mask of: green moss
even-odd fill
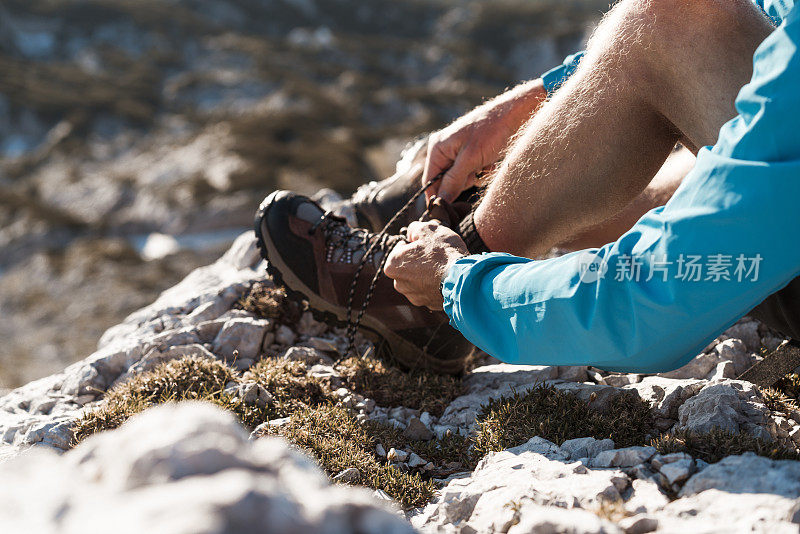
[[[512,396],[490,401],[478,417],[479,430],[475,438],[475,451],[481,456],[492,451],[497,451],[523,444],[534,436],[539,436],[559,445],[569,439],[591,436],[600,439],[611,438],[619,448],[645,443],[652,431],[652,423],[649,405],[634,395],[622,394],[613,398],[604,413],[588,408],[586,403],[572,393],[561,391],[551,386],[541,385],[523,394],[515,392]]]
[[[429,412],[438,417],[450,402],[464,392],[460,378],[446,375],[440,375],[424,370],[405,372],[396,367],[388,365],[381,360],[370,356],[365,356],[360,358],[348,358],[340,363],[339,370],[351,390],[375,400],[378,405],[387,407],[402,406]]]
[[[714,428],[711,432],[701,434],[683,431],[663,435],[651,442],[661,455],[677,452],[683,452],[710,463],[718,462],[727,456],[752,452],[758,455],[777,460],[789,459],[794,460],[800,460],[800,452],[782,447],[755,437],[746,433],[736,433]]]

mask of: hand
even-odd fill
[[[442,130],[432,134],[429,139],[427,157],[422,179],[423,185],[446,169],[443,180],[426,191],[428,198],[436,194],[450,203],[462,192],[476,183],[477,174],[490,169],[499,159],[509,140],[528,119],[546,97],[543,82],[539,79],[520,86],[478,107]]]
[[[398,244],[392,251],[384,268],[385,275],[394,280],[394,288],[407,297],[412,304],[419,306],[425,306],[433,310],[442,310],[443,300],[440,285],[450,266],[458,259],[469,254],[466,245],[456,233],[435,221],[414,222],[409,225],[407,234],[408,242]]]

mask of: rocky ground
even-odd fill
[[[459,114],[521,80],[537,76],[576,50],[607,1],[387,0],[178,0],[167,2],[155,0],[3,0],[0,9],[0,275],[0,388],[14,387],[54,372],[92,352],[98,335],[200,266],[211,262],[248,226],[258,202],[276,187],[311,193],[324,185],[344,193],[369,180],[387,176],[403,145],[418,134],[439,128]]]
[[[406,373],[376,364],[360,375],[356,364],[335,364],[333,359],[345,345],[342,330],[315,321],[309,313],[279,300],[248,233],[214,264],[197,270],[153,303],[106,332],[94,354],[59,373],[28,384],[0,398],[1,485],[0,521],[21,531],[93,532],[113,528],[127,532],[262,532],[562,532],[798,532],[800,521],[800,415],[795,404],[797,380],[783,384],[785,394],[736,380],[738,374],[782,341],[753,321],[741,320],[681,370],[661,375],[610,374],[586,367],[513,366],[484,360],[461,380]],[[285,436],[313,457],[334,482],[327,481],[317,466],[274,436]],[[139,413],[150,405],[194,398],[208,403],[171,404]],[[368,350],[370,342],[362,337],[360,347]],[[371,491],[340,486],[367,486]]]

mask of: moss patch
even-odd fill
[[[719,429],[715,429],[707,433],[701,434],[682,431],[663,435],[651,442],[660,454],[667,454],[677,452],[683,452],[710,463],[715,463],[730,455],[739,455],[746,452],[750,452],[776,460],[788,459],[793,460],[800,460],[800,453],[795,450],[784,448],[755,437],[746,433],[735,433]]]
[[[586,403],[572,393],[561,391],[551,386],[542,385],[522,394],[515,392],[512,396],[491,401],[482,411],[478,418],[479,430],[475,438],[475,450],[480,455],[520,445],[528,441],[532,436],[539,436],[559,445],[569,439],[591,436],[600,439],[611,438],[618,447],[639,445],[647,441],[647,437],[653,430],[649,405],[634,395],[622,394],[613,399],[604,413],[588,408]]]
[[[460,378],[432,373],[424,370],[417,370],[406,372],[385,363],[381,360],[371,356],[365,356],[361,358],[348,358],[340,363],[339,370],[349,389],[375,400],[378,405],[386,407],[402,406],[429,412],[433,415],[440,416],[448,404],[463,393],[463,387]]]

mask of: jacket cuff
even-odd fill
[[[562,64],[548,71],[541,76],[546,91],[549,96],[557,90],[575,71],[584,55],[583,50],[566,58]]]

